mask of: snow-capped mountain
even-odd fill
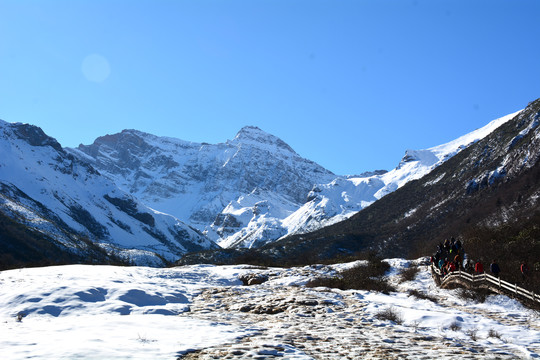
[[[390,172],[378,171],[358,176],[339,176],[300,156],[282,140],[255,127],[243,127],[234,139],[220,144],[195,143],[167,137],[160,137],[133,130],[125,130],[118,134],[100,137],[91,145],[68,150],[87,161],[122,188],[152,208],[172,215],[197,228],[223,247],[257,247],[289,235],[309,232],[345,219],[412,180],[420,178],[467,146],[482,138],[515,115],[512,114],[493,121],[484,127],[448,143],[425,150],[409,150],[396,168]]]
[[[281,222],[306,202],[306,197],[314,184],[330,182],[337,176],[313,162],[301,157],[280,139],[255,127],[243,127],[233,140],[214,145],[189,142],[167,137],[159,137],[133,130],[125,130],[118,134],[100,137],[91,145],[70,149],[71,153],[88,161],[103,174],[107,176],[122,188],[152,208],[173,215],[204,232],[212,239],[219,240],[223,246],[241,245],[251,247],[259,241],[277,239],[287,233]]]
[[[162,258],[171,261],[188,252],[217,247],[199,232],[171,216],[149,209],[132,196],[122,191],[109,179],[103,176],[90,165],[81,161],[65,151],[56,140],[46,135],[40,128],[26,124],[12,124],[0,120],[0,212],[31,229],[47,236],[55,245],[69,252],[84,254],[88,240],[106,250],[138,264],[163,265]]]
[[[327,184],[317,185],[308,195],[309,201],[283,221],[283,225],[287,227],[287,234],[299,234],[309,232],[331,224],[336,223],[347,218],[386,195],[396,190],[412,180],[419,179],[463,149],[483,138],[503,124],[518,115],[519,111],[492,121],[485,126],[448,143],[423,150],[408,150],[397,167],[389,172],[376,174],[369,176],[361,176],[344,178],[340,177]]]
[[[540,190],[538,184],[540,170],[540,98],[530,103],[524,110],[492,123],[493,130],[486,128],[476,133],[481,139],[459,151],[461,140],[475,140],[475,134],[432,149],[431,153],[437,155],[447,153],[452,156],[451,149],[459,149],[458,153],[439,163],[420,179],[409,182],[343,221],[312,232],[289,236],[262,248],[257,256],[268,263],[282,261],[301,257],[312,262],[362,252],[372,251],[383,256],[412,256],[424,253],[449,237],[461,238],[466,248],[477,250],[475,256],[490,259],[513,257],[513,268],[518,269],[521,261],[538,252],[535,234],[538,222]],[[426,152],[416,153],[415,161],[405,161],[397,171],[428,158],[427,165],[436,161]],[[536,262],[535,256],[531,256],[530,262]],[[190,262],[197,260],[192,256]],[[483,130],[490,133],[483,135]]]

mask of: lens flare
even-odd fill
[[[98,83],[102,83],[110,76],[111,70],[109,63],[106,58],[98,54],[92,54],[85,57],[82,63],[81,69],[85,78],[89,81]]]

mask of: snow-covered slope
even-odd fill
[[[427,267],[422,266],[415,279],[398,285],[398,291],[385,294],[372,291],[304,287],[305,283],[317,276],[330,276],[354,263],[283,269],[279,268],[255,269],[245,266],[214,266],[202,265],[164,269],[77,265],[13,270],[0,272],[0,345],[3,360],[34,359],[241,359],[262,358],[303,359],[453,359],[502,359],[537,358],[540,351],[539,321],[538,314],[525,308],[516,301],[502,295],[490,296],[484,304],[461,299],[458,290],[443,290],[436,287]],[[392,268],[388,275],[391,282],[397,281],[399,271],[415,263],[399,259],[388,260]],[[244,287],[238,276],[256,274],[267,276],[269,280],[261,285]],[[402,320],[396,322],[384,319],[379,315],[391,309]],[[434,300],[421,299],[411,295],[410,290]]]
[[[174,217],[149,209],[132,196],[122,191],[110,180],[103,176],[92,167],[64,151],[57,141],[43,133],[40,128],[25,124],[12,124],[0,120],[0,211],[28,227],[48,235],[59,245],[74,252],[84,253],[84,243],[80,238],[86,238],[119,255],[140,264],[162,265],[162,261],[156,254],[168,260],[174,260],[188,251],[212,248],[217,246],[194,229],[184,224]]]
[[[310,200],[282,222],[287,229],[287,234],[304,233],[344,220],[387,194],[396,190],[412,180],[419,179],[466,147],[488,135],[494,130],[520,113],[520,111],[492,121],[485,126],[448,143],[423,150],[407,150],[405,155],[397,167],[391,171],[366,177],[358,177],[338,178],[328,184],[317,185],[308,196]]]
[[[171,138],[159,137],[133,130],[126,130],[118,134],[100,137],[91,145],[69,150],[74,154],[91,162],[94,167],[111,179],[123,189],[135,196],[150,207],[172,215],[205,232],[210,238],[221,241],[224,246],[240,245],[251,247],[259,241],[276,239],[287,233],[280,222],[303,204],[314,184],[329,182],[337,176],[311,161],[302,158],[280,139],[255,127],[243,127],[233,140],[216,145],[193,143]]]

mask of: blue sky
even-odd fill
[[[338,174],[354,174],[376,169],[390,169],[396,166],[406,149],[422,149],[447,142],[525,106],[540,95],[540,1],[536,0],[368,0],[152,0],[37,1],[0,0],[0,120],[33,123],[68,147],[92,143],[96,137],[128,128],[197,142],[220,143],[233,138],[241,127],[252,124],[283,139],[302,156],[314,161]]]

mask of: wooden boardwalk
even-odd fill
[[[476,275],[460,270],[455,271],[443,276],[442,272],[433,264],[431,264],[431,269],[433,277],[438,286],[442,288],[450,288],[460,286],[473,289],[476,288],[483,288],[498,293],[515,297],[519,299],[532,302],[536,305],[540,305],[540,295],[536,294],[532,291],[520,287],[516,284],[512,284],[497,277],[485,273]]]

